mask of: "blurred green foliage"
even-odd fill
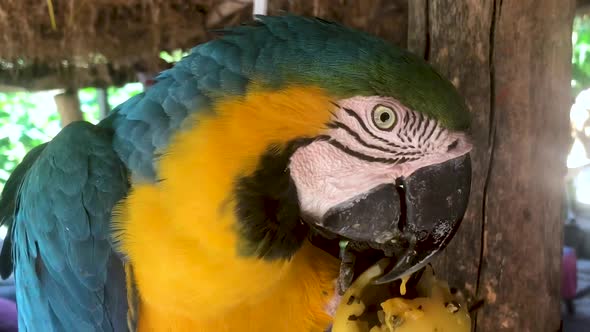
[[[33,147],[51,139],[60,131],[60,120],[53,97],[62,91],[55,90],[53,91],[31,92],[14,92],[0,93],[0,192],[12,171],[27,153]],[[85,120],[94,123],[98,123],[100,115],[96,88],[85,88],[78,91],[80,104]],[[142,91],[142,85],[138,83],[132,83],[119,88],[111,87],[107,89],[109,105],[113,107],[118,105],[134,95]]]
[[[181,49],[176,49],[171,52],[164,51],[160,52],[160,58],[169,63],[175,63],[179,61],[184,57],[189,54],[189,52]]]
[[[36,94],[37,98],[33,98],[33,94],[25,92],[0,93],[0,189],[14,168],[31,148],[47,140],[59,131],[59,117],[56,111],[55,106],[51,107],[45,107],[41,106],[50,94],[47,92]]]
[[[581,16],[577,16],[574,21],[572,39],[573,48],[572,57],[572,88],[574,96],[577,96],[581,91],[590,87],[590,16],[586,15]]]

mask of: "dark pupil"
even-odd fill
[[[386,113],[381,113],[380,116],[380,121],[383,122],[387,122],[390,118],[390,114]]]

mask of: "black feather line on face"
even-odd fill
[[[363,130],[373,138],[380,141],[384,143],[389,143],[389,141],[383,138],[376,135],[371,131],[369,129],[366,125],[364,121],[360,118],[358,114],[352,110],[348,108],[343,108],[343,109],[347,114],[355,119],[359,124]]]
[[[397,138],[403,143],[406,144],[404,143],[408,143],[408,142],[404,136],[402,135],[400,135],[400,131],[397,131],[396,134]]]
[[[237,178],[234,194],[237,203],[235,211],[239,226],[238,230],[240,238],[238,253],[244,256],[255,256],[267,260],[290,259],[301,246],[309,231],[308,226],[301,221],[297,192],[288,168],[289,161],[295,150],[318,139],[298,139],[291,142],[285,147],[275,145],[269,146],[266,152],[262,155],[254,173]]]
[[[424,140],[423,141],[424,143],[428,142],[434,132],[437,128],[438,127],[438,123],[434,122],[432,126],[432,128],[428,134],[424,136]]]
[[[406,126],[404,128],[407,132],[408,128],[407,130],[408,126],[410,130],[414,125],[416,121],[416,114],[413,112],[407,112],[409,113],[411,118],[410,121],[406,122]]]
[[[443,131],[444,130],[440,129],[437,134],[435,138],[434,137],[434,141],[438,141],[443,132]]]
[[[350,109],[345,107],[341,107],[347,114],[355,119],[359,124],[363,130],[373,138],[386,144],[389,146],[400,149],[404,150],[408,148],[407,147],[398,145],[387,140],[374,134],[366,125],[365,123],[360,117],[357,113]]]
[[[417,151],[411,152],[402,152],[393,150],[378,146],[370,144],[366,142],[361,138],[359,134],[352,129],[341,122],[335,121],[336,122],[329,123],[327,127],[334,129],[342,129],[355,139],[358,143],[365,147],[383,152],[390,153],[396,156],[413,156],[421,154]]]
[[[429,126],[432,124],[433,124],[433,128],[436,124],[432,122],[435,122],[427,118],[425,122],[424,123],[423,128],[419,135],[421,143],[423,143],[425,142],[424,139],[425,136]]]
[[[342,151],[347,154],[363,161],[381,163],[391,165],[395,165],[400,164],[406,162],[410,160],[415,160],[419,158],[413,157],[389,158],[373,157],[351,149],[334,139],[329,139],[328,143]]]

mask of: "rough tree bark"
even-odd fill
[[[562,235],[561,209],[566,156],[569,138],[568,111],[571,104],[570,95],[571,28],[575,6],[575,0],[409,0],[409,48],[416,53],[423,55],[453,81],[466,98],[473,117],[472,135],[476,146],[472,155],[474,172],[471,202],[461,229],[437,264],[437,268],[453,284],[462,286],[472,305],[483,299],[483,305],[473,312],[475,331],[558,331],[560,327],[560,266]]]

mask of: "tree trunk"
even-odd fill
[[[77,91],[71,91],[69,90],[63,93],[55,95],[54,98],[60,118],[62,128],[65,127],[72,122],[77,121],[83,120],[83,115],[81,111]]]
[[[561,214],[564,176],[569,137],[571,29],[575,6],[575,0],[409,0],[409,49],[424,56],[455,84],[466,98],[473,117],[472,131],[475,148],[472,154],[474,173],[470,206],[459,232],[437,263],[437,268],[452,284],[462,286],[471,306],[483,299],[483,306],[473,311],[474,331],[558,331],[560,327],[560,269],[563,220]]]

